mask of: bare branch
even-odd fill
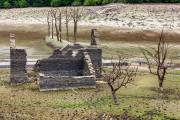
[[[74,24],[74,43],[78,42],[77,41],[77,32],[78,26],[78,22],[80,19],[82,15],[82,10],[83,12],[82,8],[75,7],[71,9],[71,16],[73,20]]]
[[[163,81],[165,80],[165,76],[167,72],[167,69],[170,67],[167,62],[168,60],[168,55],[169,47],[168,43],[166,43],[164,35],[164,26],[163,28],[160,35],[157,46],[157,48],[152,48],[153,52],[147,51],[149,50],[141,49],[142,53],[143,54],[145,59],[146,59],[147,63],[150,73],[157,76],[158,77],[159,85],[160,90],[163,90]],[[154,67],[154,70],[157,70],[155,71],[153,71],[153,70]]]
[[[119,105],[118,100],[116,96],[116,93],[119,89],[123,87],[127,87],[128,84],[132,84],[133,81],[136,76],[138,70],[138,66],[137,68],[133,68],[129,65],[127,66],[123,66],[123,62],[124,58],[120,57],[119,58],[119,62],[117,63],[113,63],[112,62],[113,66],[111,70],[107,72],[105,71],[103,76],[105,81],[107,82],[109,87],[110,87],[112,93],[113,99],[115,103],[115,104]]]

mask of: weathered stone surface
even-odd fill
[[[27,73],[26,68],[26,63],[27,59],[26,57],[27,55],[25,50],[23,49],[10,49],[10,67],[11,65],[10,69],[11,67],[10,72],[10,80],[11,84],[16,84],[23,83],[28,81],[28,78],[26,74]]]
[[[97,29],[92,29],[91,32],[91,46],[99,46],[100,44],[98,36]]]
[[[78,50],[84,48],[82,45],[78,44],[73,44],[75,45],[68,45],[60,50],[64,53],[66,53],[73,50]]]
[[[91,59],[94,70],[95,68],[96,77],[99,78],[101,77],[102,71],[101,66],[102,68],[102,49],[94,47],[88,47],[90,48],[86,48],[85,50],[89,55]]]
[[[78,44],[73,44],[75,45],[69,45],[60,50],[60,49],[55,50],[53,54],[49,58],[40,60],[37,63],[34,67],[34,70],[40,72],[41,75],[39,81],[39,86],[41,91],[52,90],[57,90],[75,88],[95,88],[96,86],[96,77],[101,77],[102,56],[102,50],[96,46],[94,46],[84,47]]]
[[[86,52],[84,52],[84,66],[83,75],[87,76],[85,75],[91,75],[96,76],[95,71],[93,67],[93,65],[90,57],[88,53]]]
[[[76,88],[95,88],[96,84],[94,76],[63,76],[59,77],[45,76],[41,76],[39,82],[40,91],[56,90],[60,90]]]
[[[61,50],[60,49],[56,49],[56,51],[55,49],[52,55],[53,56],[48,57],[51,58],[60,58],[64,57],[62,54]]]
[[[83,59],[80,58],[76,56],[74,57],[71,55],[65,55],[61,54],[61,52],[60,50],[58,54],[56,49],[56,51],[55,51],[56,53],[53,53],[53,55],[46,59],[45,59],[38,61],[34,67],[35,71],[39,71],[41,73],[48,74],[52,74],[56,75],[57,74],[63,76],[82,76],[83,66]]]

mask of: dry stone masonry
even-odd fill
[[[91,59],[88,53],[86,52],[84,52],[84,69],[83,74],[86,75],[91,75],[96,76],[95,70],[94,70]]]
[[[23,83],[28,81],[28,78],[26,72],[27,74],[26,69],[26,64],[27,60],[26,55],[27,57],[26,51],[23,49],[10,49],[10,69],[11,67],[10,71],[11,75],[10,73],[10,80],[11,84],[18,84]]]
[[[101,49],[100,49],[93,47],[89,47],[87,48],[82,46],[78,44],[73,44],[75,45],[68,45],[62,49],[59,49],[55,50],[53,54],[49,58],[45,59],[39,60],[34,67],[34,70],[40,73],[39,84],[40,89],[41,91],[54,90],[58,90],[76,88],[95,88],[96,86],[96,77],[100,77],[101,75],[101,54]]]
[[[91,37],[92,37],[90,46],[85,47],[79,44],[68,45],[61,49],[58,49],[54,50],[53,54],[47,58],[46,59],[38,60],[36,64],[35,63],[34,68],[33,70],[39,73],[39,76],[38,83],[40,91],[57,90],[76,88],[95,88],[96,86],[96,78],[97,78],[101,77],[102,55],[102,50],[99,46],[99,40],[97,43],[96,39],[95,30],[92,30],[92,32]],[[11,67],[11,83],[14,84],[23,83],[28,81],[28,78],[26,74],[26,63],[27,61],[26,56],[26,51],[23,49],[16,49],[14,48],[16,47],[11,47],[10,51]],[[14,39],[14,36],[11,35],[12,37],[11,41],[15,40]],[[14,42],[13,42],[13,46],[15,46]]]
[[[10,83],[13,84],[18,84],[23,83],[28,81],[28,78],[26,72],[27,74],[26,69],[27,55],[25,50],[23,49],[16,49],[15,40],[16,42],[15,35],[15,34],[10,33]]]
[[[39,72],[39,85],[40,91],[54,90],[58,90],[76,88],[95,88],[96,86],[96,78],[102,77],[101,76],[102,56],[102,50],[99,46],[99,42],[96,41],[96,39],[95,30],[92,30],[91,38],[91,45],[87,47],[85,47],[79,44],[69,45],[65,46],[64,48],[55,50],[52,55],[48,58],[44,59],[38,61],[34,67],[34,71]]]
[[[99,37],[97,36],[99,36],[97,30],[98,29],[92,29],[91,32],[91,45],[94,46],[92,45],[99,46],[100,45],[99,41]]]

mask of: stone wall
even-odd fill
[[[64,76],[80,76],[82,75],[83,65],[83,61],[78,59],[68,58],[61,58],[53,59],[55,58],[51,58],[47,59],[44,59],[42,60],[38,63],[35,65],[39,68],[36,68],[37,70],[39,69],[39,71],[45,74],[56,74]]]
[[[54,52],[49,58],[40,60],[37,63],[34,68],[34,70],[39,72],[40,73],[40,77],[39,82],[40,91],[55,90],[67,89],[74,88],[95,88],[96,86],[96,77],[101,77],[102,54],[103,53],[101,49],[94,46],[87,47],[83,47],[80,45],[76,44],[74,45],[69,45],[66,47],[60,50],[58,49],[54,51]]]
[[[102,58],[102,49],[94,46],[86,47],[88,48],[83,48],[79,45],[69,46],[68,44],[67,49],[65,46],[62,51],[60,50],[55,50],[53,54],[53,55],[46,59],[41,60],[35,65],[35,69],[41,72],[43,71],[44,72],[48,71],[53,72],[59,71],[60,76],[61,75],[68,76],[66,75],[72,76],[79,75],[83,72],[84,64],[83,60],[84,56],[84,52],[87,52],[89,55],[94,69],[96,74],[95,74],[97,78],[100,78],[101,76]],[[74,56],[74,52],[78,52],[75,54]],[[78,74],[76,73],[77,71],[78,73]]]
[[[94,70],[92,62],[90,57],[88,53],[86,52],[84,52],[84,66],[83,75],[85,75],[83,76],[90,75],[96,76],[95,70]]]
[[[101,77],[102,69],[101,70],[102,64],[102,49],[95,47],[89,47],[85,49],[85,50],[89,55],[91,59],[93,67],[95,71],[97,79],[98,78],[100,78]]]
[[[10,80],[11,84],[17,84],[27,82],[28,80],[26,69],[26,64],[27,60],[26,55],[27,57],[26,51],[23,49],[10,49]]]
[[[56,90],[60,90],[76,88],[95,88],[96,84],[95,77],[93,76],[63,76],[59,77],[41,76],[39,82],[40,91]]]
[[[47,75],[53,75],[58,76],[56,75],[63,76],[82,76],[83,70],[83,58],[82,60],[81,55],[77,55],[74,57],[72,56],[72,52],[68,52],[65,54],[61,54],[63,53],[59,50],[55,50],[53,54],[53,55],[46,59],[39,60],[36,64],[34,68],[34,70]]]

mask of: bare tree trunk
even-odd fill
[[[49,18],[50,14],[48,10],[47,22],[48,24],[48,37],[50,37],[50,21],[49,23],[50,16]]]
[[[163,91],[163,84],[165,77],[167,68],[165,67],[158,67],[157,76],[158,76],[159,88],[160,91]]]
[[[66,40],[69,41],[69,32],[68,23],[66,23]]]
[[[62,41],[62,19],[61,12],[60,10],[59,17],[59,39],[61,43]]]
[[[59,38],[59,31],[57,26],[57,22],[56,15],[54,12],[55,25],[56,31],[57,40],[60,41]]]
[[[69,41],[69,18],[67,8],[66,6],[66,11],[65,12],[66,18],[65,22],[66,26],[66,40]]]
[[[80,13],[79,8],[74,8],[72,11],[71,15],[74,23],[74,43],[78,42],[77,41],[77,31],[78,27],[77,24],[78,26],[78,21],[79,21],[82,14],[81,15],[82,10]]]
[[[78,42],[77,41],[77,21],[74,21],[74,43]]]
[[[163,80],[161,79],[159,79],[159,90],[162,91],[163,91]]]
[[[54,37],[54,24],[53,15],[52,17],[52,32],[51,30],[52,34],[51,32],[52,36],[52,40]]]
[[[120,105],[119,99],[117,98],[116,93],[115,91],[112,91],[112,95],[115,105]]]

